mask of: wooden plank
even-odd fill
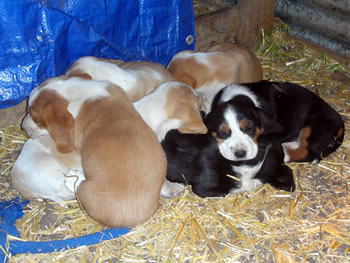
[[[196,37],[195,50],[199,50],[202,48],[210,46],[215,43],[226,41],[233,41],[235,36],[236,23],[237,11],[238,11],[236,6],[230,7],[219,10],[212,13],[195,18],[195,31]]]
[[[251,48],[255,47],[257,37],[258,37],[262,29],[266,30],[271,27],[273,23],[274,12],[274,8],[275,0],[238,0],[237,3],[238,12],[239,16],[237,16],[235,38],[236,42]]]

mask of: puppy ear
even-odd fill
[[[57,100],[46,105],[43,111],[42,118],[42,122],[43,120],[45,126],[49,133],[56,143],[56,147],[59,152],[66,153],[70,152],[74,150],[74,120],[71,114],[67,111],[68,102],[64,100]]]
[[[257,111],[259,119],[261,122],[261,123],[263,130],[263,134],[267,135],[272,134],[279,133],[283,131],[284,129],[284,127],[277,121],[271,117],[264,111],[258,108],[257,107]]]
[[[203,134],[207,133],[207,128],[204,123],[201,117],[200,112],[193,107],[194,106],[187,104],[183,103],[179,105],[179,106],[175,111],[175,118],[179,119],[184,121],[183,125],[181,125],[177,130],[181,133]]]
[[[211,107],[211,111],[215,110],[218,106],[219,106],[222,95],[226,87],[224,88],[222,88],[215,96],[212,102]]]

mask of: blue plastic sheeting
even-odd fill
[[[99,243],[104,241],[113,239],[128,232],[129,228],[112,228],[91,234],[74,238],[61,240],[45,241],[8,241],[8,235],[19,237],[18,231],[14,225],[17,219],[21,218],[23,214],[23,206],[28,203],[28,200],[24,201],[21,201],[17,198],[12,200],[0,202],[0,248],[0,262],[7,262],[9,258],[9,255],[13,256],[17,254],[28,253],[49,253],[69,249],[73,249],[82,246],[87,246]]]
[[[90,55],[100,57],[118,59],[126,61],[144,60],[156,62],[166,65],[174,54],[181,50],[188,49],[194,49],[194,41],[187,45],[186,38],[191,35],[194,37],[194,23],[192,1],[186,0],[130,0],[126,1],[108,0],[12,0],[10,1],[0,1],[0,108],[13,106],[25,99],[30,93],[32,89],[48,78],[63,74],[75,60],[82,56]]]

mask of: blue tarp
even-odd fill
[[[73,249],[82,246],[88,246],[116,238],[128,232],[129,228],[111,228],[98,232],[74,238],[48,241],[8,241],[8,235],[15,237],[20,237],[15,225],[16,220],[22,217],[23,213],[23,206],[27,204],[28,200],[24,201],[20,201],[18,197],[9,201],[0,201],[0,263],[4,263],[8,261],[9,257],[17,254],[30,253],[49,253],[69,249]]]
[[[0,108],[13,106],[25,99],[33,89],[47,78],[63,74],[78,57],[89,55],[107,58],[120,59],[125,61],[144,60],[156,62],[166,65],[174,54],[181,50],[194,48],[194,43],[186,44],[186,38],[190,35],[194,36],[194,25],[192,1],[184,0],[130,0],[126,1],[108,0],[13,0],[9,1],[0,1]]]

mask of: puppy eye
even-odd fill
[[[240,121],[240,129],[244,132],[250,135],[253,135],[255,130],[255,126],[253,122],[249,120],[245,119]]]
[[[220,125],[218,130],[217,133],[217,137],[221,139],[225,139],[229,137],[231,135],[231,131],[227,125],[227,124],[224,123]]]

